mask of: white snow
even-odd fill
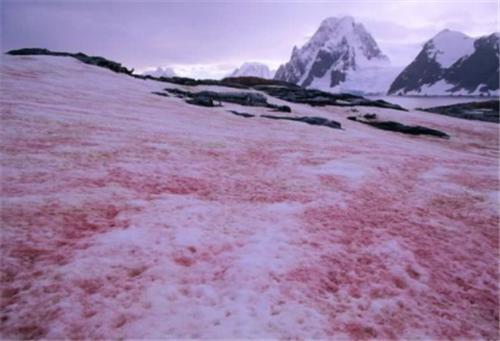
[[[499,97],[500,93],[500,90],[489,91],[480,91],[483,85],[477,86],[475,90],[470,91],[463,89],[452,91],[455,86],[442,79],[432,84],[425,84],[418,90],[408,91],[404,93],[400,91],[398,94],[409,96],[484,96]]]
[[[319,78],[315,78],[309,87],[325,91],[349,93],[364,95],[381,95],[386,94],[391,84],[397,75],[401,72],[402,68],[400,67],[387,66],[383,67],[371,66],[373,67],[361,67],[347,73],[346,80],[340,84],[334,87],[330,87],[330,79],[327,77]]]
[[[433,48],[428,51],[430,57],[435,59],[443,68],[449,68],[460,59],[471,55],[474,51],[474,39],[458,31],[444,30],[439,33],[431,40],[433,44]]]
[[[247,76],[256,77],[267,79],[272,79],[274,75],[266,64],[261,63],[257,62],[246,62],[239,67],[231,73],[228,77],[243,77]]]
[[[173,68],[167,67],[156,67],[158,68],[152,70],[148,70],[142,73],[142,75],[149,75],[155,77],[172,77],[176,76],[176,74]]]

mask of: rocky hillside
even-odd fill
[[[391,85],[388,93],[392,95],[478,95],[490,96],[499,94],[499,53],[500,35],[496,33],[475,39],[467,36],[460,32],[444,30],[426,43],[413,62],[406,67],[398,76]]]

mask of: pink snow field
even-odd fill
[[[354,110],[348,107],[315,107],[268,98],[269,103],[291,106],[292,113],[272,115],[320,116],[342,123],[342,130],[296,122],[261,118],[269,109],[225,103],[223,107],[207,108],[184,103],[184,99],[151,94],[167,87],[193,91],[251,91],[212,86],[184,86],[130,77],[64,57],[38,56],[3,56],[1,68],[1,339],[215,339],[434,340],[499,340],[499,162],[498,124],[458,119],[424,112],[358,107],[359,114],[376,113],[380,118],[442,130],[451,136],[447,139],[385,131],[347,119]],[[258,115],[248,119],[228,113],[230,109]]]

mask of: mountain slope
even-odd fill
[[[254,62],[246,62],[232,72],[228,77],[255,77],[267,79],[273,79],[273,74],[267,65],[262,63]]]
[[[499,84],[498,80],[499,70],[499,37],[497,33],[476,39],[469,37],[462,33],[448,30],[444,30],[426,43],[413,62],[402,71],[390,86],[388,94],[415,95],[493,95],[498,94]]]
[[[290,61],[279,68],[276,73],[275,79],[295,83],[304,87],[310,87],[328,91],[353,90],[363,90],[363,82],[355,83],[351,80],[361,79],[363,74],[376,78],[384,73],[384,68],[390,66],[389,59],[381,51],[373,38],[360,23],[356,23],[352,17],[344,17],[342,18],[328,18],[323,21],[317,31],[309,41],[301,48],[294,47],[292,53]],[[379,86],[383,88],[371,88],[371,92],[386,91],[391,80],[385,80]],[[343,85],[350,80],[349,84],[345,89]]]

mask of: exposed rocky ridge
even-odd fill
[[[119,63],[97,56],[89,56],[81,52],[77,53],[58,52],[54,52],[47,49],[37,48],[22,48],[24,49],[11,50],[6,53],[12,55],[42,55],[57,56],[72,57],[84,63],[101,67],[106,68],[110,70],[118,73],[122,73],[132,75],[134,70],[132,69],[130,70],[123,66]]]
[[[210,85],[230,87],[240,89],[248,89],[248,86],[237,84],[239,83],[225,82],[220,80],[202,79],[194,79],[186,77],[154,77],[149,75],[143,76],[145,75],[134,75],[134,77],[142,79],[146,79],[164,82],[173,84],[189,86]]]
[[[227,111],[237,116],[248,118],[255,117],[255,116],[256,115],[247,113],[241,112],[240,112],[233,110],[231,110]]]
[[[292,88],[301,88],[296,84],[284,81],[273,79],[266,79],[255,77],[227,77],[223,79],[222,78],[221,83],[225,85],[229,84],[233,86],[239,86],[249,88],[254,87],[258,85],[269,85],[282,86]]]
[[[226,102],[238,104],[245,106],[249,106],[264,107],[283,112],[291,112],[291,107],[272,104],[267,102],[267,98],[263,94],[255,92],[222,92],[208,91],[192,92],[176,89],[165,88],[165,91],[169,92],[182,98],[187,98],[186,102],[190,104],[212,107],[221,105],[221,102]]]
[[[354,121],[369,125],[379,129],[384,130],[398,132],[405,134],[416,135],[427,135],[434,136],[442,138],[449,138],[449,135],[441,131],[418,125],[414,126],[409,126],[398,122],[392,121],[382,121],[378,120],[376,114],[369,114],[361,116],[349,116],[348,119]]]
[[[262,91],[271,96],[287,101],[297,103],[308,104],[314,106],[323,106],[327,105],[338,106],[369,106],[385,108],[406,111],[406,109],[398,105],[387,102],[383,100],[370,100],[363,97],[349,94],[333,94],[319,90],[300,88],[302,87],[293,87],[260,85],[253,88]]]
[[[463,103],[450,105],[427,108],[418,108],[418,110],[450,116],[458,118],[491,122],[500,123],[499,104],[499,100],[491,100],[493,101],[475,102]]]
[[[339,122],[321,117],[314,116],[312,117],[308,116],[296,117],[283,116],[265,115],[260,115],[260,117],[277,120],[287,120],[301,122],[311,125],[323,126],[336,129],[342,129],[341,125]]]
[[[179,79],[174,77],[173,83],[184,85],[215,85],[246,89],[253,89],[261,91],[269,95],[289,102],[307,104],[314,106],[324,106],[328,105],[337,106],[371,106],[405,111],[406,109],[398,105],[387,102],[383,100],[370,100],[360,96],[349,94],[334,94],[320,90],[308,89],[303,88],[295,84],[277,80],[271,80],[252,77],[226,78],[220,81],[202,81],[187,79],[182,79],[179,84]],[[163,79],[168,83],[172,79]],[[172,88],[167,91],[172,92]],[[179,90],[173,90],[174,92]]]

